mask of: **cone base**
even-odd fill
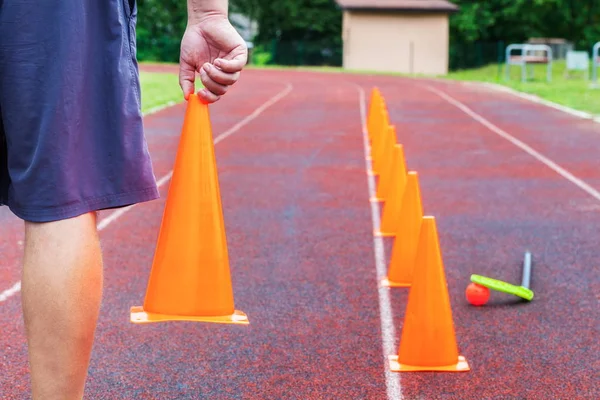
[[[397,355],[389,356],[389,364],[391,372],[418,372],[423,371],[446,372],[463,372],[470,371],[470,368],[464,356],[459,356],[456,364],[449,365],[445,366],[420,366],[406,365],[399,363]]]
[[[396,282],[390,281],[388,277],[384,277],[380,282],[381,286],[386,287],[411,287],[411,283],[401,282]]]
[[[148,312],[144,311],[142,306],[135,306],[130,309],[131,314],[130,317],[130,322],[139,324],[172,321],[181,321],[204,322],[215,323],[238,324],[249,325],[249,320],[245,313],[241,311],[235,310],[233,314],[221,316],[191,316],[169,315]]]
[[[396,235],[396,233],[394,232],[390,232],[374,231],[374,235],[377,237],[392,237]]]

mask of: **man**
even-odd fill
[[[22,279],[22,300],[28,347],[33,400],[82,399],[102,295],[102,258],[96,226],[96,211],[153,200],[159,196],[142,128],[135,36],[137,9],[135,0],[0,0],[0,202],[25,221],[25,249]],[[198,94],[208,103],[216,102],[237,80],[247,58],[245,43],[228,21],[228,0],[187,0],[188,24],[181,42],[180,83],[185,100],[194,91],[197,72],[205,87]]]

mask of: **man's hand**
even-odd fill
[[[246,43],[231,24],[225,15],[208,15],[201,19],[189,22],[181,42],[179,82],[186,101],[195,90],[195,81],[196,73],[198,73],[205,88],[198,92],[201,99],[207,103],[213,103],[226,93],[229,87],[239,80],[240,73],[247,61],[247,50]]]

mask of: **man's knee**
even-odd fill
[[[54,236],[59,235],[55,238],[59,240],[62,238],[68,240],[77,239],[70,235],[77,235],[86,232],[97,233],[97,229],[98,211],[91,211],[74,217],[72,217],[45,222],[37,222],[25,220],[25,229],[26,236],[29,236],[37,234],[49,234]]]

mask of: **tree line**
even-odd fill
[[[493,47],[492,53],[498,55],[502,46],[512,42],[522,42],[531,37],[563,38],[573,43],[577,49],[589,51],[594,43],[600,40],[600,0],[452,0],[461,10],[450,17],[450,36],[451,58],[462,58],[465,50],[481,48],[482,44]],[[266,55],[270,62],[280,64],[341,64],[341,48],[342,12],[334,0],[229,0],[231,12],[241,13],[256,21],[259,28],[257,35],[253,40],[255,56]],[[177,61],[179,56],[179,43],[186,24],[186,0],[138,0],[138,58],[142,60]],[[484,56],[492,61],[496,61],[490,56]]]

